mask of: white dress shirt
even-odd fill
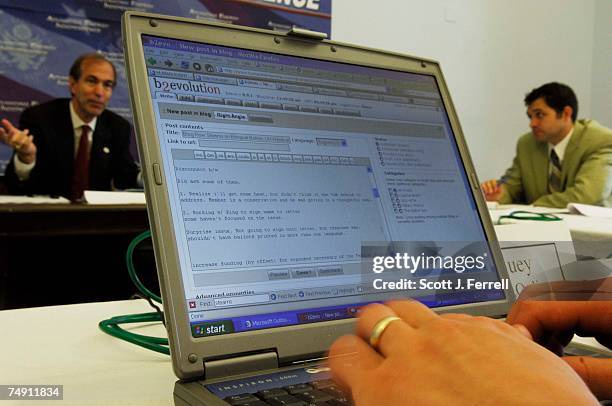
[[[550,152],[554,149],[559,159],[559,162],[562,163],[564,158],[564,156],[567,146],[574,131],[574,127],[572,127],[572,128],[569,132],[560,142],[555,145],[548,143],[548,154],[550,158]]]

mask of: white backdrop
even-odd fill
[[[579,117],[592,117],[612,127],[612,1],[608,0],[405,0],[333,0],[332,39],[425,57],[440,61],[448,85],[480,179],[500,176],[513,159],[517,137],[529,129],[522,98],[531,89],[549,81],[564,82],[573,88],[579,98]]]

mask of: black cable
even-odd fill
[[[135,293],[129,298],[132,299],[142,299],[146,300],[149,304],[155,311],[160,317],[162,323],[165,327],[165,320],[163,312],[158,305],[154,303],[152,299],[139,293]]]

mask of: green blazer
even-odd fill
[[[505,191],[499,201],[501,204],[520,203],[551,207],[566,207],[568,203],[582,203],[612,207],[612,131],[593,120],[577,120],[574,124],[574,131],[566,149],[562,163],[561,184],[561,191],[556,193],[548,193],[549,160],[547,143],[537,142],[531,132],[521,136],[517,144],[516,155],[511,166],[504,175]]]

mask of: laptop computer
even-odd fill
[[[408,251],[417,255],[484,252],[486,266],[477,272],[438,269],[406,274],[428,283],[468,275],[478,282],[499,282],[508,279],[470,157],[438,62],[324,40],[320,35],[302,29],[284,33],[128,11],[122,19],[127,71],[153,240],[174,371],[179,379],[174,391],[175,404],[286,404],[269,396],[276,386],[305,404],[315,389],[319,404],[345,404],[349,399],[330,400],[320,393],[334,393],[327,369],[320,363],[331,343],[339,336],[353,332],[354,318],[362,305],[398,297],[413,297],[442,312],[451,311],[493,316],[506,314],[513,291],[504,288],[452,290],[443,292],[431,286],[421,289],[380,290],[374,287],[380,275],[398,276],[392,272],[377,274],[363,268],[363,258]]]

